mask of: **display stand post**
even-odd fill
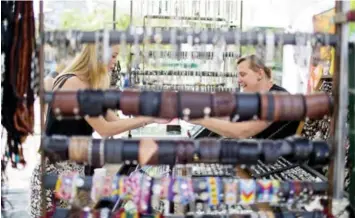
[[[354,61],[350,61],[355,59],[355,43],[350,43],[349,46],[349,80],[349,115],[349,139],[350,145],[348,154],[349,168],[350,179],[349,190],[349,200],[353,208],[355,208],[355,65]]]
[[[39,1],[39,37],[40,41],[39,50],[39,83],[40,89],[39,87],[40,103],[40,121],[41,135],[43,135],[45,126],[44,119],[45,104],[44,101],[44,91],[45,93],[44,86],[44,43],[45,43],[42,37],[43,37],[44,29],[44,20],[43,5],[43,1]],[[45,167],[45,157],[43,149],[41,152],[41,189],[40,193],[41,197],[41,215],[44,217],[47,211],[46,192],[44,186],[44,178],[46,170]],[[43,140],[41,140],[41,144],[40,147],[42,147],[42,144]]]
[[[333,90],[334,104],[333,115],[331,125],[332,145],[335,156],[330,165],[328,181],[329,181],[329,198],[328,211],[332,211],[332,198],[336,200],[341,200],[344,195],[344,182],[345,174],[344,170],[339,169],[344,169],[345,151],[344,145],[346,140],[346,124],[347,116],[348,96],[347,92],[348,88],[348,40],[349,36],[348,29],[348,24],[341,23],[337,23],[336,28],[336,32],[341,42],[336,45],[335,60],[335,68],[333,78]],[[335,7],[336,13],[340,13],[348,11],[349,2],[341,1],[336,1],[336,5]]]

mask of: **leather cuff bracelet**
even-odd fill
[[[88,137],[71,137],[69,146],[68,151],[69,160],[80,163],[87,163],[88,161],[87,156],[88,158],[88,153],[87,155],[89,142],[92,139]]]
[[[194,141],[194,147],[193,158],[193,162],[200,162],[201,155],[200,152],[200,143],[198,141]]]
[[[105,141],[105,154],[106,162],[109,163],[122,163],[122,150],[123,146],[122,145],[122,140],[108,139]]]
[[[160,112],[161,96],[161,92],[143,91],[142,93],[141,91],[139,102],[140,100],[139,107],[139,114],[145,116],[149,116],[156,117],[158,116]]]
[[[87,115],[90,116],[99,116],[103,115],[104,97],[103,91],[99,90],[79,90],[77,94],[77,99],[79,106],[80,115],[83,116]]]
[[[69,139],[68,137],[56,136],[53,136],[49,137],[43,137],[43,148],[42,148],[45,154],[48,158],[51,163],[58,161],[64,160],[68,160],[69,159],[68,150],[69,143]]]
[[[95,167],[101,167],[100,160],[101,155],[100,154],[100,147],[101,139],[93,139],[92,142],[92,157],[91,162],[92,160],[92,166]]]
[[[133,91],[125,91],[121,93],[121,95],[120,104],[122,113],[126,115],[139,115],[139,102],[140,104],[139,92]]]
[[[210,159],[210,144],[208,139],[201,139],[199,142],[200,157],[200,161],[204,163],[209,163]]]
[[[241,141],[237,144],[239,145],[238,160],[239,160],[243,163],[248,164],[255,164],[261,155],[261,145],[256,141]]]
[[[227,116],[231,115],[235,109],[236,105],[236,98],[229,92],[218,92],[213,94],[212,103],[212,115],[216,117],[220,117]]]
[[[259,106],[260,100],[260,95],[257,93],[239,93],[235,95],[236,107],[235,112],[236,113],[232,115],[232,120],[235,121],[241,120],[243,121],[252,119],[253,117],[257,117],[260,113],[259,114],[260,104]]]
[[[261,113],[260,117],[262,120],[266,120],[271,121],[274,119],[274,115],[275,107],[274,97],[272,93],[261,94]]]
[[[313,119],[321,119],[326,115],[330,114],[332,110],[331,99],[326,93],[316,93],[318,94],[314,94],[305,96],[305,100],[307,109],[307,117],[309,117]]]
[[[330,146],[324,141],[312,141],[313,145],[313,151],[309,159],[309,161],[308,163],[310,166],[323,165],[328,163],[330,159],[330,152],[331,154]]]
[[[57,91],[59,92],[55,92],[52,101],[52,110],[57,119],[62,116],[71,116],[74,114],[78,114],[80,110],[79,109],[79,105],[80,105],[77,98],[78,93],[74,94],[71,92],[61,91]]]
[[[210,150],[211,154],[210,158],[212,163],[216,163],[219,162],[220,152],[221,147],[220,142],[220,140],[215,140],[212,144],[211,148],[210,146],[211,152]]]
[[[262,150],[261,160],[266,163],[275,163],[280,156],[280,150],[281,144],[279,143],[275,143],[274,141],[270,140],[266,140],[262,142]]]
[[[159,117],[164,118],[170,118],[181,117],[178,113],[179,111],[177,110],[181,107],[178,106],[177,94],[178,96],[177,92],[172,92],[164,92],[161,94],[161,98],[160,111]],[[165,107],[168,105],[169,105],[169,107]]]
[[[138,161],[139,149],[139,141],[135,140],[125,140],[123,144],[122,152],[122,156],[124,161],[126,164],[135,163]]]
[[[304,161],[308,160],[310,154],[311,154],[313,150],[313,146],[311,141],[305,138],[297,137],[299,138],[289,138],[286,140],[292,140],[290,141],[292,144],[293,149],[292,156],[294,156],[290,159],[293,159],[295,161]]]
[[[184,143],[180,143],[182,142],[178,143],[176,150],[176,163],[179,164],[186,164],[186,151]]]
[[[179,95],[180,97],[180,108],[177,110],[181,111],[183,116],[187,116],[186,115],[185,113],[187,109],[189,111],[188,116],[189,119],[192,119],[204,117],[206,114],[210,115],[211,111],[211,100],[210,93],[185,92],[181,92]]]
[[[103,96],[104,100],[104,104],[103,106],[104,110],[111,109],[113,110],[120,109],[120,103],[121,93],[123,93],[119,90],[116,90],[112,89],[114,90],[109,90],[105,91]]]
[[[276,120],[284,120],[293,121],[300,120],[305,117],[306,113],[306,107],[304,97],[303,95],[298,94],[296,95],[284,95],[286,96],[280,95],[275,95],[275,105],[280,105],[280,107],[275,109],[279,110],[279,114],[278,118],[280,119],[275,119]],[[276,118],[276,114],[275,117]]]
[[[220,159],[223,164],[233,164],[237,163],[238,159],[233,153],[231,155],[231,152],[233,152],[233,144],[228,140],[224,140],[220,142],[221,148],[221,155]]]
[[[194,150],[195,152],[194,144],[191,142],[185,142],[185,149],[186,159],[186,163],[193,163],[194,161]]]
[[[162,141],[158,141],[158,157],[159,161],[158,162],[159,164],[174,165],[176,160],[176,146],[169,142],[170,141],[160,140]]]

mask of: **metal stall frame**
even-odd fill
[[[44,63],[45,57],[44,48],[45,42],[43,37],[44,29],[44,6],[43,1],[39,1],[39,62],[38,60],[39,66],[39,83],[40,109],[41,113],[40,114],[40,121],[41,135],[43,135],[45,124],[45,120],[44,114],[45,108],[44,93],[45,95],[44,84]],[[46,161],[43,149],[41,152],[41,158],[40,162],[41,168],[41,186],[40,195],[42,200],[41,201],[41,216],[45,216],[47,211],[46,192],[44,185],[46,169],[45,168],[45,161]],[[40,145],[41,148],[43,140],[41,140]]]
[[[349,169],[349,174],[350,179],[349,188],[348,194],[349,192],[349,201],[353,208],[355,208],[355,62],[350,60],[355,60],[355,44],[354,42],[349,44],[349,76],[348,74],[349,82],[349,103],[348,107],[349,113],[349,141],[350,145],[348,153]]]
[[[343,145],[345,141],[346,127],[346,111],[348,107],[349,92],[353,94],[353,82],[350,91],[348,85],[348,75],[349,59],[348,28],[348,24],[342,24],[338,23],[337,26],[336,31],[339,38],[340,42],[336,47],[336,55],[335,59],[336,63],[336,69],[334,73],[334,89],[333,93],[334,99],[334,113],[332,119],[332,134],[334,137],[333,142],[333,148],[335,152],[335,156],[333,161],[329,175],[329,194],[330,200],[328,206],[332,207],[332,196],[335,199],[341,199],[344,195],[344,181],[336,178],[340,178],[344,177],[344,172],[340,169],[344,168],[344,149]],[[44,86],[43,82],[44,76],[44,24],[43,1],[39,1],[39,36],[40,41],[39,54],[39,60],[40,98],[40,106],[41,111],[44,111]],[[42,210],[42,214],[44,215],[46,211],[46,207],[44,183],[44,170],[45,158],[43,154],[41,157],[42,176],[42,187],[41,191],[42,203],[41,202]],[[349,10],[349,2],[340,1],[336,1],[336,13],[342,13]],[[43,134],[44,126],[44,113],[41,113],[41,134]],[[354,190],[354,177],[353,175],[352,180],[351,190]],[[354,196],[350,195],[351,200],[354,204]],[[352,153],[355,148],[352,148]]]
[[[344,190],[344,185],[345,174],[344,169],[345,161],[345,149],[344,145],[346,140],[346,125],[348,102],[348,44],[349,42],[348,23],[336,23],[336,35],[338,36],[339,42],[336,46],[335,59],[335,68],[333,78],[333,88],[334,106],[331,124],[331,131],[332,139],[331,137],[332,148],[335,155],[330,164],[328,179],[329,183],[328,192],[329,200],[327,206],[328,211],[332,211],[333,205],[333,200],[339,200],[343,199],[345,191]],[[335,1],[335,8],[336,14],[346,13],[350,8],[349,2],[343,1]],[[338,179],[343,177],[344,179]]]

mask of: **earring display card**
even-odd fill
[[[202,164],[195,164],[191,165],[191,173],[192,177],[200,177],[209,176],[226,177],[230,177],[235,175],[234,171],[234,167],[231,165],[211,164],[206,164],[200,163]]]

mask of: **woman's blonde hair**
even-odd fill
[[[66,65],[67,65],[65,61],[62,61],[58,64],[57,65],[55,71],[55,72],[60,73],[65,69]]]
[[[71,73],[76,74],[82,79],[86,79],[92,89],[104,89],[109,88],[110,82],[109,74],[107,70],[107,66],[100,60],[98,56],[97,51],[95,44],[86,44],[81,51],[75,58],[68,67],[65,68],[60,74],[67,74]]]

